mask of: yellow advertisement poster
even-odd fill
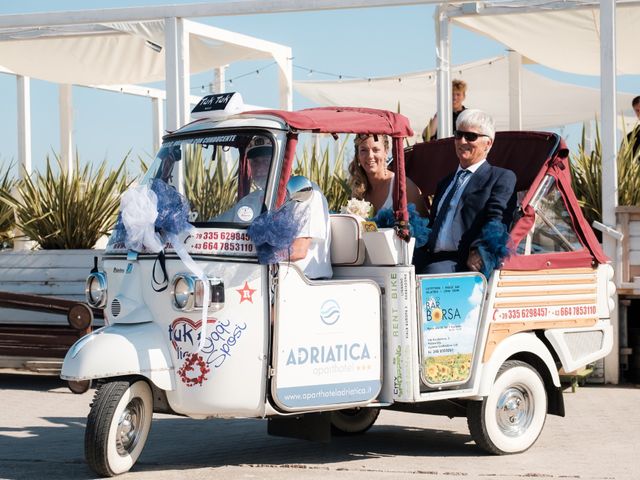
[[[485,280],[480,274],[465,274],[439,278],[425,277],[420,280],[422,326],[421,327],[422,341],[421,373],[423,382],[429,386],[464,383],[469,379],[485,288]]]

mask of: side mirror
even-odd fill
[[[313,185],[311,181],[304,176],[292,176],[287,183],[287,195],[289,200],[300,202],[304,202],[310,199],[313,194]]]

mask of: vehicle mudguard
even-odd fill
[[[175,390],[174,368],[166,337],[157,325],[151,322],[135,324],[116,324],[104,327],[79,339],[67,352],[60,375],[62,379],[75,381],[131,375],[141,375],[147,378],[162,390]]]
[[[480,396],[487,396],[490,392],[499,369],[506,360],[518,354],[532,354],[538,357],[544,363],[548,370],[555,387],[561,387],[557,366],[549,350],[541,340],[537,338],[534,333],[526,332],[522,332],[508,337],[498,344],[488,361],[484,364],[480,380],[478,394]]]

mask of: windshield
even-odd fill
[[[151,167],[145,176],[145,182],[149,182],[153,179],[160,179],[180,190],[180,174],[184,175],[184,189],[182,190],[190,205],[189,221],[194,222],[230,223],[247,225],[262,212],[266,210],[265,199],[265,191],[274,156],[274,140],[268,135],[249,132],[219,134],[196,138],[166,141],[160,149]]]

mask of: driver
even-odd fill
[[[287,187],[293,202],[294,215],[301,220],[297,235],[289,249],[289,259],[297,264],[308,279],[328,279],[332,277],[332,271],[330,255],[331,229],[328,202],[317,184],[301,176],[295,176],[290,179]]]
[[[216,217],[215,221],[237,222],[250,223],[255,217],[261,213],[264,202],[265,191],[273,150],[272,145],[259,145],[248,148],[246,155],[249,162],[253,191],[239,200],[232,208]]]

